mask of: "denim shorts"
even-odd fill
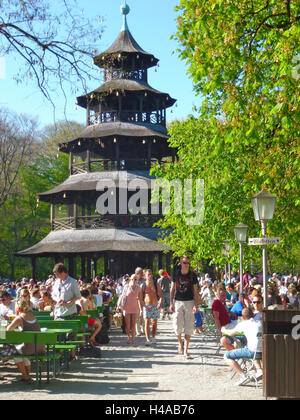
[[[226,339],[231,343],[229,344],[234,345],[235,341],[233,337],[227,336],[226,335]]]
[[[249,350],[249,349],[245,347],[243,348],[242,348],[230,351],[225,353],[225,356],[224,356],[226,359],[235,360],[246,358],[253,359],[255,354],[255,353]],[[256,355],[256,359],[261,359],[261,353],[257,353]]]

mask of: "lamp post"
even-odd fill
[[[229,254],[232,247],[229,239],[227,239],[223,241],[224,247],[223,253],[225,254],[228,259],[229,259]],[[231,283],[231,264],[232,263],[228,262],[228,269],[229,283]],[[225,272],[226,274],[226,269]]]
[[[254,217],[256,221],[260,221],[262,229],[262,237],[265,238],[267,237],[267,221],[273,219],[276,202],[277,197],[265,190],[263,190],[251,199],[254,213]],[[268,283],[267,280],[267,245],[263,245],[262,257],[263,265],[263,276],[264,298],[264,307],[267,308]]]
[[[238,224],[238,225],[234,227],[235,238],[238,243],[239,241],[240,255],[240,292],[242,295],[243,291],[243,248],[242,244],[247,241],[248,226],[245,225],[241,223]]]

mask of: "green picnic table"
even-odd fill
[[[50,362],[53,361],[55,366],[55,361],[59,359],[62,355],[55,351],[55,346],[57,343],[57,333],[52,331],[42,332],[44,331],[37,332],[27,331],[23,332],[17,331],[4,331],[5,339],[4,337],[0,339],[0,344],[8,343],[9,344],[17,345],[25,343],[26,344],[34,344],[34,354],[29,356],[23,355],[19,356],[21,358],[25,358],[36,362],[36,384],[39,385],[41,384],[41,371],[42,363],[46,361],[47,367],[47,383],[49,383],[50,375]],[[37,349],[37,344],[43,344],[46,346],[46,350],[45,354],[38,354]],[[12,359],[19,357],[15,355],[13,356],[5,356],[1,358]],[[54,368],[53,372],[54,378],[56,373]]]

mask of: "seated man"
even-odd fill
[[[11,295],[6,291],[2,291],[0,294],[0,317],[4,318],[5,320],[9,320],[9,318],[15,314],[15,304],[11,299]]]
[[[220,333],[221,340],[221,344],[227,351],[234,350],[234,341],[232,337],[223,337],[221,329],[226,325],[231,323],[231,319],[228,313],[226,306],[226,292],[223,286],[219,286],[217,290],[217,296],[216,300],[212,303],[212,311],[214,318],[216,326]],[[235,317],[237,315],[231,314]]]
[[[227,293],[228,293],[226,305],[230,307],[233,307],[239,300],[239,294],[235,289],[235,287],[233,283],[229,283],[226,287]]]
[[[241,333],[245,334],[247,341],[247,347],[241,348],[227,352],[224,357],[227,364],[239,374],[240,378],[236,385],[239,386],[246,384],[250,379],[248,375],[243,370],[238,363],[237,360],[245,358],[253,359],[255,357],[254,365],[257,370],[255,378],[259,380],[262,376],[261,360],[262,356],[262,339],[261,335],[262,325],[260,321],[255,321],[253,318],[253,312],[248,308],[243,308],[242,315],[243,321],[237,324],[232,330],[225,327],[222,328],[222,333],[230,337],[232,337]]]
[[[37,288],[33,288],[31,292],[31,299],[30,299],[33,305],[34,310],[39,310],[39,306],[38,306],[41,300],[41,298],[40,289],[36,287]]]
[[[230,311],[231,312],[238,316],[238,317],[242,316],[242,310],[246,307],[247,307],[246,301],[247,295],[244,293],[240,295],[239,300],[235,303]]]

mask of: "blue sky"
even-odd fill
[[[161,91],[169,93],[172,97],[177,99],[177,106],[173,105],[172,112],[169,108],[167,115],[168,122],[183,118],[192,113],[193,105],[200,105],[200,98],[194,95],[192,83],[187,74],[187,68],[175,52],[177,45],[174,40],[170,40],[170,36],[176,32],[176,24],[175,20],[177,13],[173,10],[180,0],[126,0],[131,10],[127,18],[129,29],[136,40],[143,49],[153,54],[160,60],[156,73],[154,69],[149,69],[148,81],[151,86]],[[18,85],[14,82],[13,77],[17,63],[5,56],[5,75],[3,79],[3,65],[0,75],[0,107],[5,106],[19,113],[24,113],[38,119],[41,127],[54,122],[53,109],[33,82],[27,81]],[[125,2],[121,0],[99,0],[95,1],[78,0],[80,8],[84,9],[86,15],[90,17],[100,15],[105,19],[104,24],[105,28],[103,36],[95,47],[100,51],[107,49],[117,37],[122,27],[122,16],[120,12],[120,6]],[[67,120],[74,120],[80,123],[85,123],[85,110],[79,107],[76,112],[74,108],[76,98],[70,92],[66,110]],[[64,119],[64,98],[58,92],[56,103],[56,121]],[[91,90],[101,85],[103,81],[99,78],[99,83],[94,83],[90,86]]]

